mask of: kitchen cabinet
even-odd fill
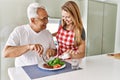
[[[89,0],[88,3],[88,15],[87,19],[88,17],[87,22],[87,46],[86,50],[87,56],[94,55],[96,55],[101,54],[114,52],[115,37],[116,21],[117,9],[117,5],[115,4],[104,2],[95,1]]]

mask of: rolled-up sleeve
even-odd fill
[[[81,38],[83,38],[81,39],[85,41],[86,37],[85,35],[85,31],[83,27]]]

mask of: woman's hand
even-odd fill
[[[69,50],[65,51],[68,52],[70,54],[71,58],[84,58],[85,56],[85,41],[82,40],[81,45],[79,45],[77,50]]]
[[[74,56],[78,56],[79,54],[78,55],[78,50],[67,50],[67,51],[62,54],[69,54],[70,58],[78,58]]]
[[[73,50],[67,50],[66,53],[73,54],[77,54],[77,52]]]

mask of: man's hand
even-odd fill
[[[57,54],[57,50],[55,49],[48,49],[46,52],[46,57],[49,58],[56,55]]]
[[[43,49],[42,45],[38,44],[29,44],[29,50],[33,50],[37,52],[39,55],[40,57],[42,54],[44,49]]]

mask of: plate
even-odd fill
[[[62,69],[66,67],[66,64],[63,65],[59,68],[47,68],[43,67],[43,64],[45,63],[40,63],[42,64],[38,64],[38,67],[45,70],[49,70],[53,71],[54,70],[58,70]]]

